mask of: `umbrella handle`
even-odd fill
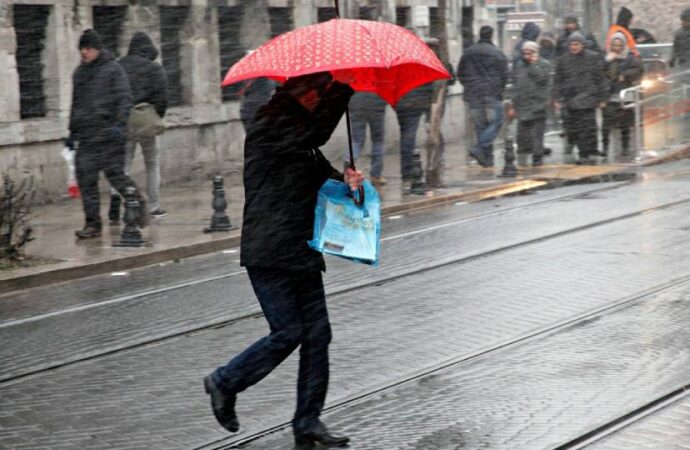
[[[346,121],[348,137],[348,143],[350,162],[350,167],[352,170],[356,170],[354,159],[353,151],[352,138],[349,105],[348,105],[345,112],[346,114]],[[360,207],[364,205],[365,197],[365,192],[363,186],[358,187],[358,196],[352,195],[353,201],[356,205]],[[335,12],[336,18],[340,18],[339,2],[338,0],[334,0],[335,4]]]
[[[356,170],[354,161],[352,141],[351,130],[350,116],[349,111],[349,105],[346,109],[346,117],[348,137],[348,141],[350,161],[350,167],[352,170]],[[352,196],[354,203],[358,206],[363,206],[365,198],[364,188],[361,185],[358,190],[359,196]]]

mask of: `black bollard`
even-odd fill
[[[113,245],[115,247],[136,247],[149,246],[148,242],[144,240],[139,226],[140,222],[140,204],[137,198],[137,189],[131,186],[126,188],[125,193],[125,208],[124,219],[125,227],[122,232],[121,236],[121,240]]]
[[[518,175],[518,170],[515,164],[515,153],[513,140],[510,138],[506,138],[505,142],[504,161],[505,159],[504,168],[501,177],[514,177]]]
[[[212,206],[214,210],[210,226],[204,229],[205,233],[228,231],[236,229],[231,223],[230,218],[227,216],[226,211],[228,205],[225,196],[224,182],[222,176],[218,175],[213,178],[213,197]]]

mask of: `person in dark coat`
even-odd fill
[[[502,101],[509,74],[507,57],[492,43],[493,28],[489,26],[483,26],[480,30],[480,39],[463,54],[458,65],[457,78],[464,87],[464,99],[467,104],[474,123],[477,137],[477,146],[469,151],[470,155],[483,167],[492,167],[494,163],[493,150],[493,143],[500,131],[504,118]]]
[[[429,111],[434,87],[432,83],[428,83],[405,94],[396,105],[395,110],[400,130],[401,173],[404,190],[414,194],[423,194],[425,190],[421,160],[415,152],[417,140],[417,133],[422,116]]]
[[[512,60],[513,64],[523,59],[522,50],[524,43],[529,41],[536,42],[541,34],[541,29],[536,23],[532,22],[527,22],[524,26],[521,33],[521,37],[518,41],[514,47],[512,55]]]
[[[543,144],[547,114],[550,102],[550,90],[551,64],[540,56],[538,43],[530,41],[523,43],[520,60],[515,63],[512,73],[513,87],[510,94],[510,99],[516,110],[518,122],[517,140],[519,153],[531,153],[534,167],[543,165],[544,144]]]
[[[579,19],[577,15],[573,13],[565,14],[564,21],[564,32],[559,37],[557,41],[556,48],[557,58],[569,52],[568,37],[574,32],[579,32],[584,36],[585,40],[584,45],[586,49],[594,52],[601,53],[601,50],[593,34],[592,33],[581,30],[579,23]]]
[[[625,109],[620,96],[621,91],[639,84],[643,74],[643,67],[640,61],[630,51],[627,47],[627,39],[621,32],[614,35],[610,43],[606,57],[605,70],[606,76],[609,81],[609,88],[610,97],[603,113],[602,137],[604,153],[608,154],[610,139],[610,133],[613,128],[621,129],[622,152],[624,156],[629,154],[630,148],[630,135],[634,122],[634,109]]]
[[[316,441],[326,445],[341,446],[347,444],[349,438],[332,436],[319,419],[325,400],[329,377],[328,348],[331,336],[321,272],[326,269],[322,254],[310,248],[306,242],[313,236],[314,212],[320,187],[329,177],[347,181],[352,189],[358,188],[363,180],[362,173],[348,168],[343,174],[334,169],[318,148],[327,141],[343,115],[353,91],[349,86],[333,81],[330,74],[324,72],[289,79],[258,112],[245,139],[245,156],[244,177],[245,199],[241,244],[241,265],[245,266],[253,288],[270,327],[270,334],[255,343],[204,379],[205,390],[211,397],[211,406],[218,422],[232,433],[240,428],[234,405],[237,395],[265,377],[300,345],[300,361],[297,391],[297,407],[292,424],[298,448],[311,448]]]
[[[122,58],[118,61],[127,74],[135,107],[147,104],[154,108],[158,116],[162,119],[165,115],[168,103],[167,80],[163,67],[155,61],[159,53],[148,34],[138,31],[131,39],[127,56]],[[130,175],[137,144],[141,147],[146,169],[147,183],[147,192],[149,203],[149,214],[153,217],[164,217],[168,213],[160,205],[160,151],[155,134],[148,133],[144,135],[131,128],[125,149],[125,174]],[[119,196],[112,196],[111,200],[110,217],[111,223],[119,223]]]
[[[69,136],[65,144],[72,149],[76,149],[75,163],[77,181],[81,192],[85,219],[84,229],[75,232],[76,236],[82,239],[99,237],[102,231],[102,223],[100,215],[100,200],[98,188],[99,173],[103,171],[108,180],[120,195],[124,195],[127,187],[136,187],[135,183],[124,173],[124,163],[128,116],[132,105],[132,96],[126,73],[123,69],[103,47],[100,37],[96,31],[88,28],[80,37],[79,48],[82,62],[74,72],[71,110],[69,124]],[[146,226],[146,202],[137,189],[140,206],[139,222],[141,226]]]
[[[555,63],[557,57],[556,52],[556,38],[553,32],[544,32],[541,36],[538,42],[540,47],[540,58],[547,60],[551,63]]]
[[[680,69],[681,71],[690,69],[690,7],[682,11],[681,18],[682,27],[676,32],[674,37],[672,54],[669,66]]]
[[[365,144],[367,124],[370,130],[372,146],[371,155],[371,182],[376,186],[386,185],[386,181],[382,176],[384,165],[384,147],[386,102],[374,93],[361,92],[355,94],[350,101],[350,113],[352,133],[353,153],[354,158],[358,159]]]
[[[604,73],[604,60],[599,54],[585,49],[585,36],[578,32],[573,32],[569,38],[569,52],[558,59],[555,70],[553,94],[557,106],[565,111],[565,119],[564,127],[570,143],[578,147],[579,153],[579,164],[596,164],[597,142],[596,108],[604,108],[609,96],[608,83]]]

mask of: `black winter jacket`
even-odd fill
[[[562,103],[565,108],[578,110],[585,109],[596,109],[599,103],[607,101],[609,96],[609,84],[604,72],[604,58],[599,54],[588,50],[584,50],[576,55],[569,52],[562,56],[557,60],[554,79],[553,98]]]
[[[347,85],[335,83],[314,113],[310,114],[295,98],[279,89],[267,105],[261,107],[249,128],[245,142],[244,182],[245,199],[241,246],[241,265],[290,270],[326,270],[322,254],[313,250],[306,243],[313,238],[314,212],[319,189],[328,178],[343,179],[342,174],[334,169],[318,148],[328,140],[341,118],[354,91]]]
[[[457,69],[457,78],[464,87],[464,100],[471,104],[481,104],[483,98],[502,100],[504,91],[509,75],[507,58],[494,44],[487,40],[481,40],[468,48],[461,58]]]
[[[167,107],[167,81],[164,69],[160,64],[154,61],[158,57],[158,52],[149,36],[143,32],[136,32],[131,41],[127,55],[119,60],[128,76],[133,98],[133,104],[148,103],[154,106],[159,116],[164,117]]]
[[[78,66],[73,75],[73,86],[72,101],[69,125],[70,139],[76,141],[123,141],[126,137],[126,128],[130,110],[132,106],[132,98],[127,76],[123,69],[112,57],[107,51],[102,51],[98,58],[90,64],[83,63]]]

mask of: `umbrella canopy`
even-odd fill
[[[317,72],[330,71],[336,80],[349,84],[355,91],[372,92],[376,93],[393,106],[408,92],[417,87],[438,79],[449,79],[450,75],[432,50],[415,34],[397,25],[381,22],[345,19],[334,19],[327,22],[300,28],[274,38],[243,58],[230,69],[221,85],[226,86],[243,80],[260,77],[267,77],[282,83],[288,78]]]

